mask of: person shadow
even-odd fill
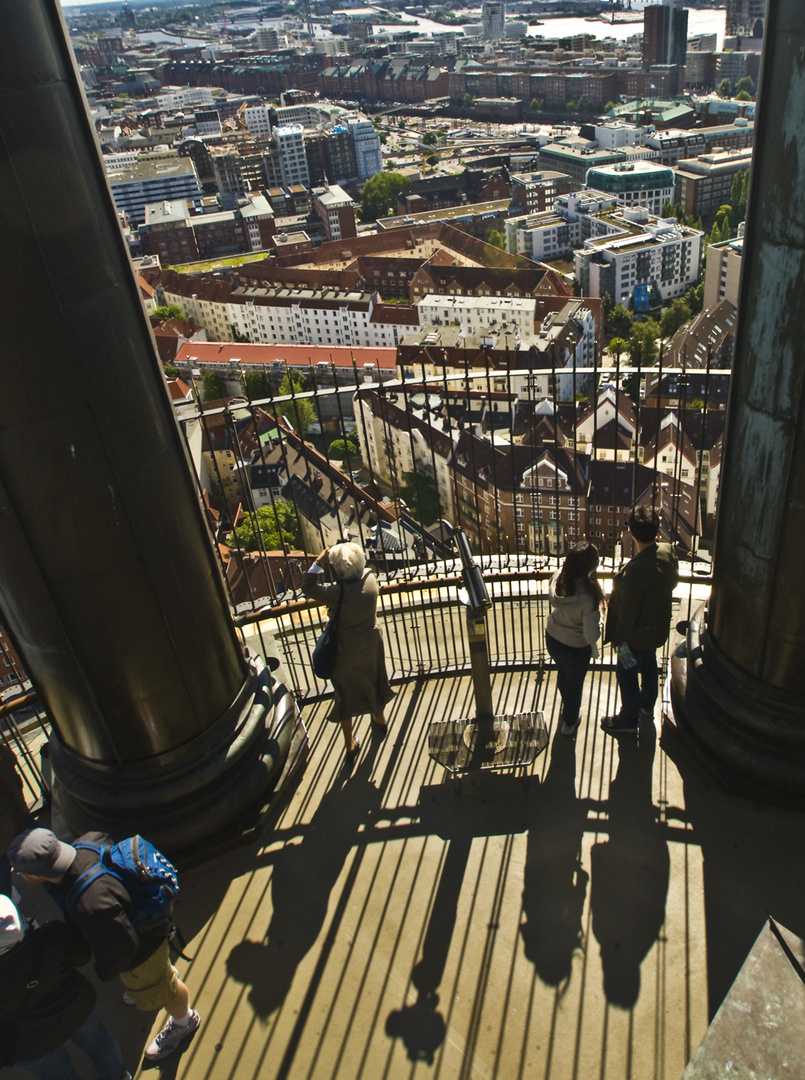
[[[424,834],[439,836],[447,845],[424,935],[420,956],[412,969],[410,983],[417,995],[414,1001],[390,1012],[386,1018],[385,1032],[390,1038],[402,1040],[409,1062],[432,1064],[447,1035],[447,1022],[439,1010],[440,998],[438,991],[444,975],[458,919],[459,903],[464,885],[473,842],[479,838],[511,834],[525,831],[529,793],[521,780],[511,775],[472,773],[463,778],[460,795],[456,785],[442,783],[422,787],[420,794],[421,823]],[[464,1051],[467,1062],[473,1059],[472,1049],[480,1031],[474,1021],[466,1035]],[[484,990],[480,988],[476,991],[482,999]]]
[[[523,883],[522,906],[525,920],[520,928],[526,958],[533,964],[540,980],[563,993],[569,983],[573,957],[576,952],[586,947],[582,920],[589,878],[581,863],[581,846],[587,818],[587,807],[576,795],[575,783],[576,773],[575,740],[561,735],[557,729],[552,742],[550,765],[534,803],[528,834]]]
[[[370,778],[377,748],[372,742],[353,773],[343,766],[331,787],[322,797],[300,842],[286,844],[272,856],[271,894],[272,912],[263,940],[246,939],[233,947],[226,961],[227,974],[233,979],[251,987],[248,999],[256,1014],[265,1019],[281,1006],[289,991],[299,965],[315,943],[326,921],[333,890],[356,843],[360,828],[381,811],[382,791]],[[340,920],[344,896],[333,919]]]
[[[631,1009],[637,1002],[640,989],[640,970],[642,962],[660,935],[664,920],[670,873],[670,859],[665,831],[652,800],[652,778],[658,736],[653,725],[642,725],[638,742],[632,735],[618,739],[618,771],[610,786],[608,802],[609,836],[606,842],[594,844],[591,851],[591,896],[592,932],[600,948],[605,996],[611,1004],[625,1010]]]
[[[472,837],[465,834],[450,840],[440,877],[423,944],[421,957],[412,970],[411,981],[417,993],[415,1002],[390,1013],[386,1021],[385,1032],[391,1038],[400,1038],[405,1046],[408,1059],[413,1062],[423,1061],[430,1065],[434,1063],[436,1052],[444,1041],[447,1029],[444,1018],[438,1009],[440,999],[437,991],[443,976],[456,922],[459,899],[469,857]]]

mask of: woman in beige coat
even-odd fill
[[[383,638],[376,619],[379,590],[376,576],[366,568],[365,554],[360,546],[351,542],[342,542],[322,551],[302,579],[301,586],[304,595],[326,605],[331,617],[339,606],[336,662],[332,680],[334,691],[334,703],[330,719],[340,722],[345,740],[348,762],[353,762],[361,746],[353,736],[352,717],[367,713],[371,714],[373,730],[382,736],[387,732],[384,707],[393,697],[386,670]],[[335,576],[335,582],[323,582],[324,568],[329,564]]]

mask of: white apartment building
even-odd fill
[[[268,139],[271,135],[270,108],[264,105],[261,105],[244,108],[242,116],[249,135],[257,139]]]
[[[507,367],[493,370],[492,390],[511,393],[525,400],[555,395],[561,400],[570,400],[579,392],[588,391],[592,376],[585,369],[595,367],[596,324],[593,313],[581,298],[569,300],[560,311],[549,313],[539,325],[535,325],[535,300],[514,297],[515,305],[500,297],[428,296],[418,303],[420,330],[407,336],[404,344],[423,349],[422,363],[417,363],[412,376],[423,370],[430,376],[440,372],[427,361],[427,345],[439,350],[445,348],[455,355],[477,355],[484,345],[508,356]],[[489,375],[484,373],[476,389],[489,390]]]
[[[703,307],[707,309],[714,306],[720,301],[726,299],[737,308],[738,304],[742,262],[743,238],[742,235],[728,241],[709,245],[706,254],[706,268]]]
[[[536,299],[527,297],[465,296],[427,294],[417,304],[420,326],[429,324],[458,326],[463,334],[482,334],[485,329],[506,326],[522,336],[534,337],[535,325]]]
[[[346,121],[354,143],[357,167],[358,180],[363,181],[381,171],[383,167],[379,135],[370,120],[356,117],[348,117]]]
[[[129,150],[104,154],[103,159],[107,174],[130,169],[135,166],[139,156],[139,150]]]
[[[327,289],[322,290],[282,288],[238,287],[226,298],[217,299],[208,292],[193,293],[193,280],[188,278],[180,292],[164,288],[165,304],[178,303],[187,316],[204,328],[209,340],[232,341],[236,335],[253,343],[274,343],[352,346],[395,347],[411,329],[411,322],[401,314],[397,323],[389,306],[380,303],[378,294]]]
[[[159,109],[167,111],[175,111],[202,106],[211,105],[214,100],[212,90],[206,87],[164,87],[164,92],[158,95],[153,99]]]
[[[574,252],[575,273],[583,294],[596,297],[609,293],[615,302],[646,309],[683,295],[700,277],[703,232],[680,224],[673,220],[663,220],[639,208],[632,210],[625,209],[612,217],[620,217],[625,227],[621,235],[586,240],[583,247]]]
[[[610,150],[619,149],[629,146],[643,146],[649,131],[644,127],[614,121],[594,125],[594,136],[599,148]]]
[[[281,106],[276,109],[278,125],[283,126],[298,124],[307,129],[317,127],[328,119],[329,113],[309,103],[303,103],[294,105]]]
[[[278,152],[282,182],[286,186],[290,187],[297,184],[302,184],[305,188],[310,188],[310,180],[304,143],[304,128],[299,124],[292,125],[281,125],[275,128],[272,135],[272,139]]]
[[[505,39],[505,4],[499,0],[484,0],[481,7],[482,29],[481,35],[484,41],[500,41]]]
[[[512,254],[525,254],[538,262],[569,254],[590,237],[616,235],[622,231],[622,226],[606,217],[606,212],[617,205],[617,196],[591,189],[558,197],[553,210],[509,219],[505,221],[506,249]]]
[[[132,167],[108,169],[108,178],[113,198],[118,212],[125,214],[128,224],[140,226],[145,220],[145,206],[151,203],[176,200],[188,200],[196,210],[202,210],[202,191],[192,159],[175,156],[167,160],[150,160],[140,157]]]

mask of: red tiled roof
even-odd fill
[[[192,391],[185,382],[177,378],[168,378],[167,383],[171,399],[174,401],[183,401],[189,399],[192,395]]]
[[[304,344],[248,344],[232,342],[190,342],[182,346],[173,362],[180,366],[187,364],[227,364],[236,359],[243,365],[268,365],[277,360],[290,367],[305,368],[320,362],[329,364],[334,363],[336,368],[352,369],[353,359],[359,370],[364,364],[373,363],[381,370],[396,369],[396,349],[379,347],[318,346]]]

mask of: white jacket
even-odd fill
[[[603,612],[585,587],[583,577],[576,580],[576,592],[571,596],[557,596],[556,591],[557,580],[561,571],[557,571],[553,576],[550,583],[549,596],[551,611],[546,624],[546,632],[556,640],[570,647],[579,648],[588,645],[592,646],[592,655],[594,659],[599,656],[598,641],[603,631]]]

